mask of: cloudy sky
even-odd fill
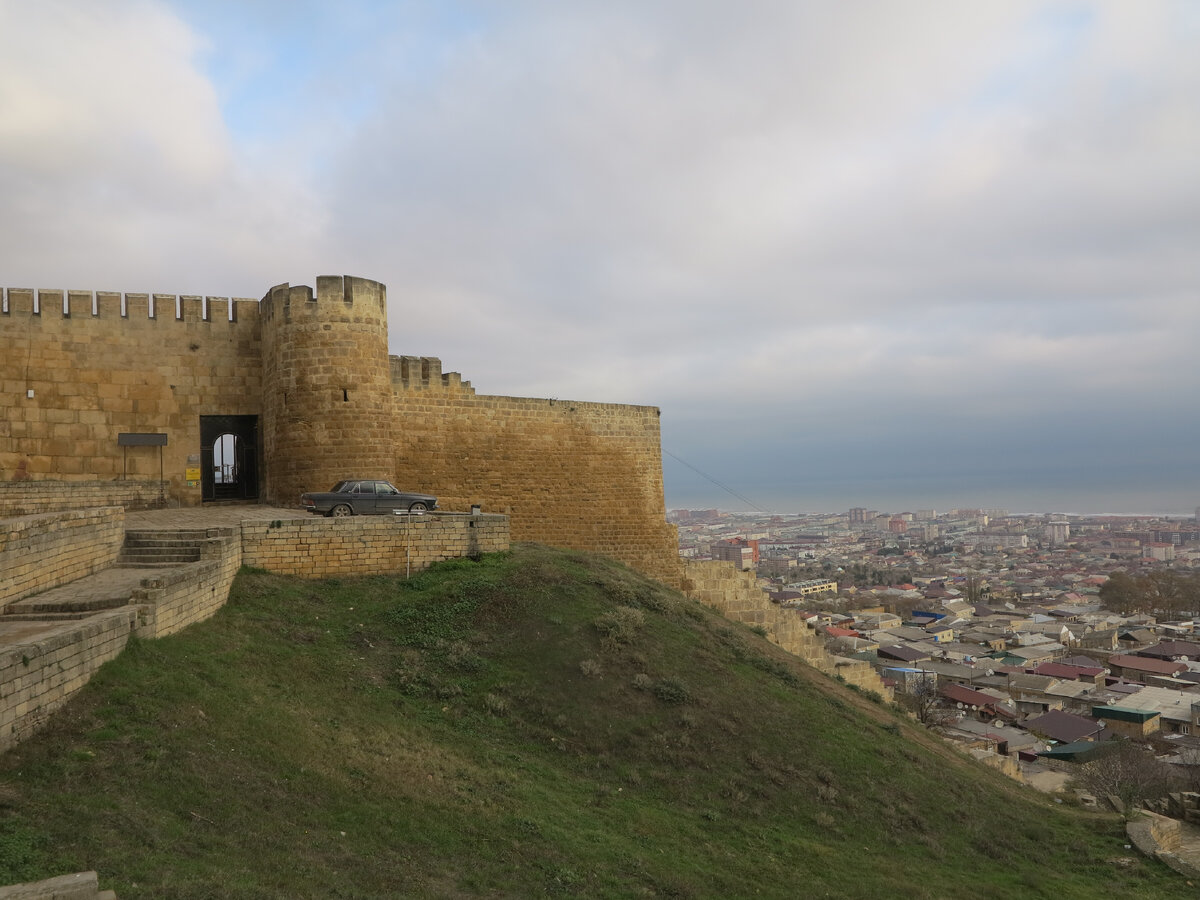
[[[323,2],[297,0],[0,0],[0,283],[9,286],[259,296],[275,282],[313,284],[316,274],[359,274],[388,284],[392,353],[438,356],[483,392],[648,404],[661,407],[667,505],[799,511],[983,506],[1035,511],[1194,512],[1200,490],[1200,3],[1151,0],[1096,2],[917,0],[663,0]]]

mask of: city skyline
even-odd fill
[[[764,507],[807,509],[908,503],[1190,514],[1200,493],[1200,426],[1193,389],[1200,377],[1200,165],[1200,12],[1193,3],[1014,0],[1003,4],[766,2],[745,7],[677,3],[527,4],[349,2],[333,6],[181,0],[117,0],[106,4],[0,4],[0,27],[12,40],[0,63],[0,184],[9,213],[0,224],[0,282],[2,286],[260,296],[276,281],[310,285],[318,274],[355,274],[387,283],[392,354],[437,356],[485,393],[652,405],[660,407],[667,506],[716,506],[732,501],[677,458]]]

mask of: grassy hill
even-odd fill
[[[380,577],[312,583],[255,572],[241,574],[221,614],[172,638],[131,644],[37,738],[0,758],[0,884],[92,868],[122,897],[184,898],[550,896],[629,897],[927,897],[1168,898],[1195,895],[1180,877],[1127,849],[1119,820],[1060,807],[966,759],[883,706],[808,669],[755,634],[609,561],[584,554],[522,546],[511,553],[442,565],[410,580]]]

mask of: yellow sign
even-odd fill
[[[187,467],[185,477],[188,482],[198,482],[201,477],[201,471],[199,467],[191,468],[193,467]]]

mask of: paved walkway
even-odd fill
[[[131,511],[126,511],[125,530],[231,527],[248,520],[308,519],[313,516],[301,507],[286,508],[252,505],[204,505],[197,507],[183,507],[170,509]]]

